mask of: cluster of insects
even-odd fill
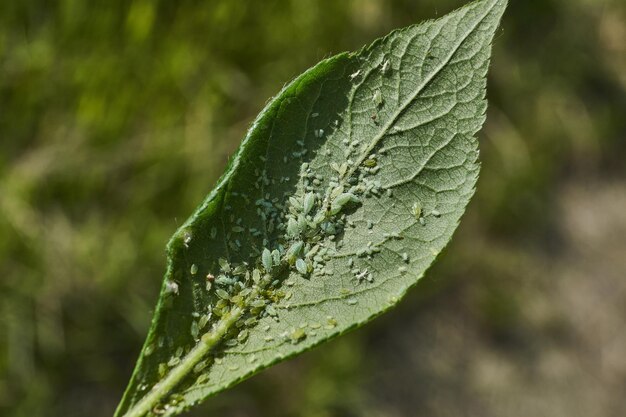
[[[245,204],[254,204],[261,228],[246,227],[240,219],[231,218],[231,229],[227,236],[219,236],[215,227],[210,230],[210,237],[224,239],[230,252],[240,252],[243,245],[239,237],[246,233],[262,243],[248,262],[234,262],[222,257],[210,272],[203,271],[194,263],[188,268],[191,275],[205,274],[205,288],[213,297],[213,301],[203,314],[195,313],[190,330],[192,338],[197,342],[213,334],[206,328],[211,322],[215,327],[219,322],[237,312],[236,320],[223,339],[222,350],[246,343],[250,335],[248,328],[258,325],[262,319],[279,321],[278,306],[289,309],[289,300],[293,297],[294,274],[307,279],[333,275],[332,261],[342,246],[342,234],[349,228],[357,227],[348,214],[367,198],[392,197],[393,191],[382,186],[379,175],[384,148],[372,153],[369,145],[356,140],[344,139],[344,163],[330,163],[333,175],[326,180],[306,162],[301,163],[296,191],[282,199],[262,193],[265,188],[276,183],[264,170],[255,170],[256,180],[254,186],[263,197],[253,202],[243,193],[231,192],[232,196],[241,197]],[[371,259],[387,240],[403,238],[395,233],[385,233],[381,242],[369,242],[346,260],[354,285],[372,284],[376,275],[359,258]],[[263,340],[268,343],[298,343],[310,336],[316,336],[319,329],[333,329],[338,322],[330,315],[324,323],[306,323],[277,335],[268,334]],[[196,383],[203,383],[209,376],[202,371],[212,363],[222,361],[216,352],[194,366],[193,371],[199,375]],[[169,361],[159,365],[158,374],[164,374],[178,364],[185,353],[180,347]],[[416,201],[410,212],[423,226],[424,219],[420,202]],[[291,153],[291,157],[302,158],[309,152],[303,141],[299,140],[297,149]],[[377,110],[385,104],[381,92],[377,89],[371,97]],[[347,305],[355,305],[359,302],[348,289],[341,289]],[[402,252],[401,257],[404,264],[397,269],[401,274],[406,272],[411,256]],[[168,281],[165,290],[176,296],[179,290],[177,282]],[[322,139],[326,134],[325,127],[314,127],[313,138]],[[381,75],[387,75],[392,68],[387,58],[380,66]],[[194,238],[190,231],[183,234],[183,244],[187,248]],[[362,76],[362,69],[348,76],[353,81]],[[375,225],[371,220],[365,224],[371,234]],[[253,364],[258,358],[251,354],[247,360]],[[279,183],[291,182],[289,177],[281,177]],[[271,325],[265,324],[262,329],[269,332]],[[310,117],[317,120],[319,113],[312,113]],[[330,151],[326,149],[319,152],[330,156]],[[146,349],[145,355],[150,355],[152,350]],[[336,119],[333,129],[340,124]],[[278,239],[267,238],[278,235]],[[284,156],[285,163],[290,157]]]

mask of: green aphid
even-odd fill
[[[281,254],[279,250],[278,249],[274,249],[271,254],[272,254],[273,264],[276,266],[280,264],[280,260]]]
[[[267,272],[271,271],[271,270],[273,266],[273,260],[272,255],[269,249],[265,248],[264,249],[261,258],[263,266]]]
[[[330,213],[334,215],[340,212],[344,206],[350,203],[359,203],[360,199],[355,195],[351,193],[342,193],[335,198],[331,204]]]
[[[377,161],[374,159],[366,159],[363,163],[363,165],[367,167],[372,168],[377,166]]]
[[[229,299],[230,297],[228,293],[225,290],[221,289],[217,289],[216,292],[217,296],[223,299]]]
[[[297,221],[292,217],[290,217],[287,222],[287,227],[286,231],[288,236],[293,237],[297,236],[300,232],[300,229]]]
[[[307,193],[304,198],[303,210],[303,214],[306,215],[311,211],[315,203],[315,194],[313,193]]]
[[[237,341],[240,343],[242,343],[246,341],[249,335],[249,331],[244,329],[239,333],[237,337]]]
[[[421,218],[422,214],[422,207],[421,203],[417,202],[415,202],[412,207],[412,213],[415,218],[419,220]]]
[[[306,338],[306,333],[304,329],[300,328],[293,330],[289,336],[292,342],[293,343],[297,343]]]
[[[230,264],[227,260],[223,258],[219,258],[218,261],[219,264],[221,269],[225,272],[227,273],[231,272],[231,268]]]
[[[293,265],[301,252],[305,244],[301,241],[296,241],[288,250],[286,256],[289,263]]]

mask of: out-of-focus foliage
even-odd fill
[[[111,416],[128,378],[145,334],[164,269],[164,246],[169,236],[210,190],[251,119],[284,82],[331,53],[354,49],[391,30],[462,5],[459,0],[383,0],[147,1],[8,0],[0,4],[0,416]],[[532,0],[511,2],[496,42],[489,88],[490,108],[482,142],[483,169],[477,195],[459,234],[437,267],[400,308],[375,324],[267,372],[206,403],[195,415],[324,417],[329,416],[480,415],[621,416],[625,414],[626,358],[624,328],[626,224],[624,215],[626,180],[626,4],[619,0]]]

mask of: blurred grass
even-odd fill
[[[459,1],[411,0],[322,0],[174,2],[142,0],[78,1],[11,0],[0,3],[0,414],[4,416],[109,416],[120,398],[146,332],[164,268],[164,246],[167,239],[212,187],[254,116],[285,82],[329,54],[358,48],[397,27],[442,14],[463,4]],[[457,237],[439,264],[397,310],[362,330],[269,371],[208,402],[193,415],[334,417],[338,416],[455,415],[451,410],[463,410],[470,415],[489,415],[495,408],[471,394],[481,388],[463,380],[463,371],[450,362],[441,363],[430,349],[450,350],[461,335],[479,340],[463,354],[451,352],[448,358],[468,360],[495,352],[523,352],[508,357],[512,366],[547,350],[555,340],[571,345],[564,318],[555,312],[540,323],[550,338],[539,339],[531,316],[552,281],[545,264],[565,251],[571,236],[563,232],[561,202],[563,186],[583,187],[593,178],[599,184],[626,179],[626,3],[618,0],[513,0],[497,39],[489,85],[490,106],[487,125],[481,134],[483,169],[477,196]],[[623,407],[610,405],[594,415],[623,415]],[[445,318],[454,312],[463,318],[461,330]],[[557,395],[575,399],[579,391],[573,388]],[[518,416],[511,408],[494,415]],[[617,391],[626,384],[626,372]]]

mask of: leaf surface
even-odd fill
[[[395,305],[425,272],[450,239],[474,191],[479,171],[477,134],[486,116],[485,84],[492,41],[507,0],[482,0],[468,5],[440,19],[398,30],[356,53],[344,53],[323,61],[287,85],[258,116],[217,186],[168,244],[168,267],[149,334],[116,416],[174,415],[269,366],[363,324]]]

